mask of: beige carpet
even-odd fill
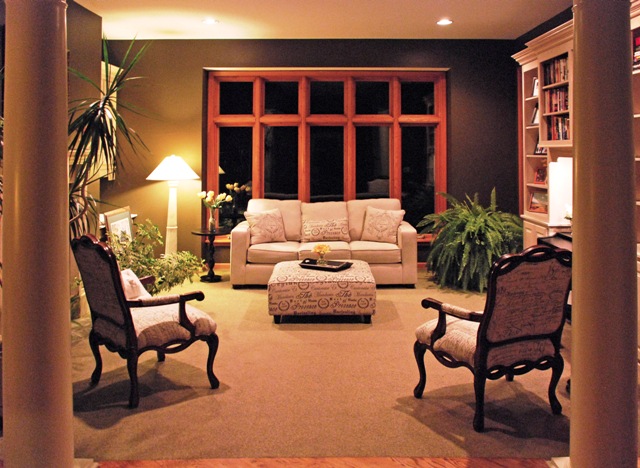
[[[421,308],[420,301],[428,295],[472,308],[483,308],[484,296],[443,290],[431,285],[423,272],[417,289],[378,288],[378,308],[370,325],[344,320],[313,320],[275,325],[267,312],[267,289],[232,290],[226,270],[218,270],[226,280],[219,284],[187,283],[176,290],[201,289],[207,298],[197,305],[212,315],[219,324],[220,346],[214,369],[222,384],[218,390],[209,390],[205,373],[206,345],[200,342],[158,364],[154,352],[143,355],[139,367],[141,397],[139,409],[127,409],[129,383],[123,359],[103,350],[104,370],[100,384],[91,390],[88,384],[94,363],[87,341],[89,318],[83,318],[73,324],[73,365],[76,457],[103,460],[231,458],[242,457],[349,457],[372,456],[419,457],[506,457],[547,459],[568,455],[570,403],[564,387],[571,370],[568,362],[557,392],[564,409],[562,416],[553,416],[545,396],[551,371],[529,373],[509,383],[504,380],[487,383],[486,432],[480,435],[472,430],[474,397],[471,373],[465,369],[446,369],[427,354],[428,381],[423,400],[416,400],[411,393],[419,377],[412,351],[415,327],[436,315]]]

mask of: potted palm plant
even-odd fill
[[[134,54],[133,49],[135,41],[130,43],[119,67],[111,67],[106,39],[102,39],[102,46],[105,82],[104,88],[79,71],[71,68],[69,72],[92,85],[100,94],[98,99],[82,99],[71,103],[69,111],[69,146],[70,172],[69,200],[70,232],[71,238],[90,232],[97,222],[97,213],[95,201],[88,192],[88,186],[102,176],[102,169],[106,167],[106,172],[115,174],[119,166],[119,158],[118,149],[122,142],[126,143],[135,151],[138,146],[146,147],[137,133],[127,125],[119,110],[123,108],[135,112],[139,111],[121,100],[116,102],[117,93],[130,82],[139,78],[131,75],[133,69],[142,57],[150,43],[146,43]]]
[[[449,286],[465,289],[473,289],[481,292],[486,289],[489,272],[494,261],[504,254],[519,251],[522,247],[522,222],[518,216],[497,210],[495,187],[491,193],[490,206],[484,207],[480,204],[477,193],[471,198],[467,195],[463,202],[448,194],[442,194],[451,206],[444,212],[426,215],[416,226],[424,233],[433,233],[434,237],[427,260],[427,266],[433,272],[438,283],[442,286]]]

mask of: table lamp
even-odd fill
[[[177,252],[177,187],[180,180],[190,180],[199,179],[199,177],[180,156],[170,155],[165,158],[147,178],[147,180],[158,181],[167,181],[169,185],[169,191],[168,210],[165,243],[165,255],[171,254]]]

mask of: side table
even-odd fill
[[[207,274],[200,277],[201,282],[220,282],[222,278],[220,275],[216,275],[214,271],[215,263],[215,235],[226,235],[230,233],[231,229],[228,227],[220,227],[214,230],[206,229],[202,229],[191,231],[192,234],[201,237],[205,237],[208,244],[206,251],[205,261],[209,269]]]

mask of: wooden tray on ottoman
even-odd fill
[[[315,259],[304,259],[300,264],[301,268],[313,269],[323,271],[331,271],[336,272],[344,270],[350,267],[354,263],[345,261],[336,261],[330,260],[323,264],[319,265]]]

